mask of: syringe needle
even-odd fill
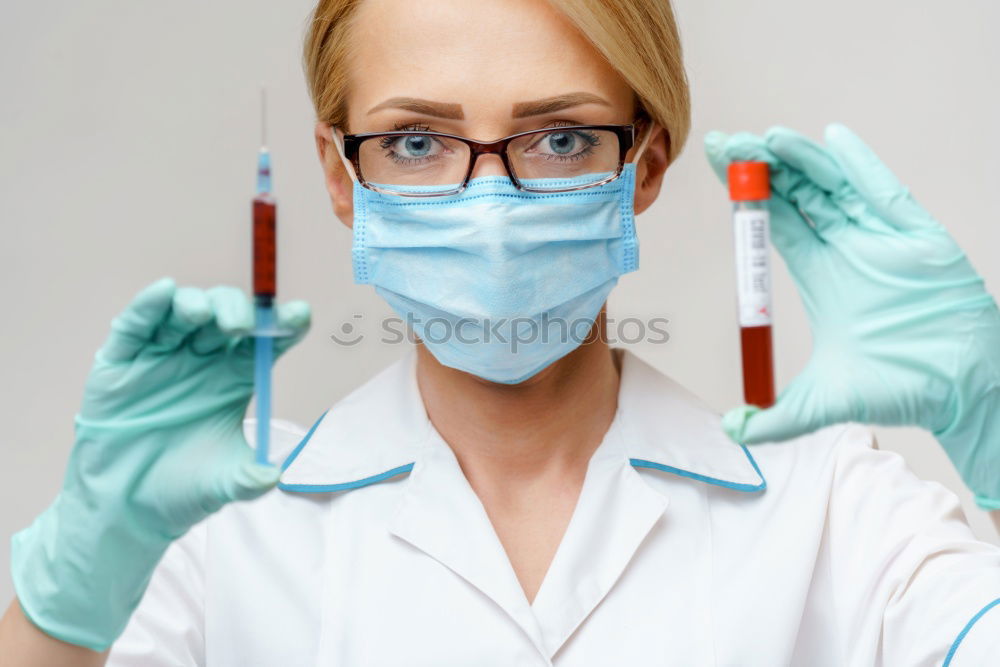
[[[267,145],[266,129],[266,88],[262,82],[260,85],[260,99],[261,107],[260,111],[261,123],[261,146],[264,147]]]

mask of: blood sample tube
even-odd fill
[[[768,164],[764,162],[732,162],[728,168],[728,184],[733,207],[733,218],[737,287],[738,318],[741,332],[741,351],[745,402],[765,409],[775,403],[772,338],[769,206],[770,189]]]

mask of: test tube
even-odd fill
[[[737,303],[740,331],[744,397],[744,402],[764,409],[775,403],[773,366],[771,293],[769,207],[770,189],[768,164],[764,162],[745,161],[731,163],[728,167],[728,181],[730,198],[733,203],[733,221],[737,287]]]

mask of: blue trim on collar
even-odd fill
[[[377,483],[404,473],[410,472],[414,466],[414,461],[376,475],[350,482],[323,485],[309,484],[290,484],[278,483],[277,487],[286,491],[310,493],[332,492],[355,489]]]
[[[630,462],[634,467],[661,470],[707,483],[744,492],[751,492],[762,491],[766,489],[766,481],[754,459],[745,445],[740,445],[761,480],[760,484],[756,485],[732,482],[695,473],[674,467],[642,459],[630,458]]]
[[[951,663],[956,652],[964,638],[979,619],[992,608],[1000,604],[1000,599],[996,599],[988,604],[977,613],[972,618],[966,625],[955,639],[948,652],[942,667],[948,667]]]
[[[322,413],[303,438],[285,460],[281,466],[281,470],[285,471],[297,457],[308,442],[319,425],[330,410],[327,410]],[[279,488],[281,485],[279,482]]]
[[[401,474],[411,472],[415,462],[410,463],[391,469],[381,473],[354,481],[334,484],[287,484],[279,481],[277,487],[286,491],[307,493],[322,492],[334,492],[358,488],[383,481]],[[317,428],[329,411],[328,409],[320,416],[286,459],[281,466],[282,471],[286,470],[295,460],[309,441]]]
[[[707,483],[744,492],[765,491],[767,484],[762,472],[746,446],[741,444],[741,448],[762,482],[756,485],[733,482],[708,476],[644,459],[630,458],[629,462],[633,467],[659,470]],[[279,482],[276,487],[286,491],[308,493],[335,492],[355,489],[374,484],[411,471],[416,463],[411,462],[371,476],[352,481],[332,484],[290,484]],[[286,470],[297,458],[329,411],[328,409],[320,416],[282,464],[281,471]]]

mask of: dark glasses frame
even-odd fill
[[[620,176],[624,166],[626,154],[635,144],[641,130],[649,126],[649,118],[640,115],[631,125],[578,125],[549,127],[517,133],[491,142],[481,142],[454,134],[417,130],[403,130],[387,132],[375,132],[343,135],[344,156],[353,166],[359,184],[371,190],[404,196],[423,197],[449,196],[460,193],[466,188],[479,155],[498,154],[508,174],[518,191],[552,193],[580,190],[611,182]],[[531,188],[522,184],[508,158],[507,147],[513,140],[529,135],[568,131],[573,130],[600,130],[613,132],[617,136],[619,147],[619,156],[617,168],[613,174],[599,181],[582,185],[556,189]],[[407,136],[435,136],[459,141],[468,145],[470,150],[469,165],[460,186],[447,191],[431,192],[401,192],[377,187],[364,179],[360,163],[360,146],[365,140],[377,137],[402,137]]]

